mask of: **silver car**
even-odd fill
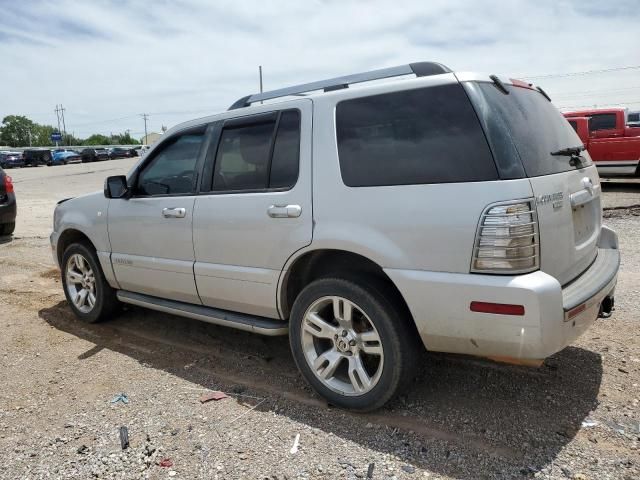
[[[293,357],[307,382],[332,404],[356,411],[381,407],[412,379],[425,350],[468,354],[533,365],[570,344],[600,316],[612,313],[619,260],[617,234],[602,225],[600,178],[575,133],[542,90],[524,82],[491,76],[453,72],[438,63],[414,63],[243,97],[222,113],[181,124],[168,131],[126,176],[107,177],[103,191],[65,201],[56,207],[51,242],[69,304],[78,318],[91,323],[116,315],[122,302],[266,335],[289,335]]]

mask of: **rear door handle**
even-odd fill
[[[186,214],[186,209],[184,208],[163,208],[162,213],[163,217],[168,218],[184,218]]]
[[[295,218],[300,217],[302,210],[299,205],[271,205],[267,210],[268,215],[272,218]]]

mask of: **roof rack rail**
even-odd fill
[[[375,70],[298,85],[243,97],[238,100],[229,107],[230,110],[247,107],[256,102],[287,96],[298,95],[308,92],[319,90],[330,91],[345,88],[352,84],[400,76],[414,74],[418,77],[448,73],[452,72],[449,68],[439,63],[433,62],[418,62],[404,65]]]

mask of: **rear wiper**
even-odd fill
[[[579,156],[581,152],[585,150],[585,149],[584,145],[580,145],[580,146],[564,148],[556,151],[551,152],[551,155],[556,156]]]
[[[585,150],[585,145],[580,145],[575,147],[569,147],[555,151],[549,153],[554,156],[567,156],[571,157],[569,162],[570,166],[577,166],[581,165],[584,158],[580,153]]]

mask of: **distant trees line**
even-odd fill
[[[55,142],[51,142],[51,134],[58,130],[51,125],[42,125],[34,122],[25,116],[15,115],[9,115],[4,117],[0,126],[0,145],[4,145],[12,147],[34,147],[55,146]],[[85,139],[77,138],[70,134],[64,135],[60,145],[128,145],[139,144],[139,141],[131,137],[129,133],[125,133],[109,136],[98,134],[94,134]]]

